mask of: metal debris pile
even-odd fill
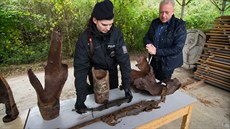
[[[100,121],[104,122],[111,126],[115,126],[118,122],[119,124],[121,118],[128,116],[137,115],[142,112],[148,112],[154,109],[161,108],[158,106],[160,102],[162,102],[161,98],[160,100],[157,101],[153,100],[140,101],[140,102],[134,104],[116,111],[108,114],[82,123],[74,126],[69,129],[78,129],[83,127],[97,122]]]

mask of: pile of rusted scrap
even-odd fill
[[[230,91],[230,39],[230,16],[222,16],[217,18],[216,18],[213,29],[212,28],[210,32],[206,33],[207,37],[207,40],[204,47],[203,52],[198,62],[198,66],[196,71],[193,76],[197,79],[202,80],[205,82],[210,84],[227,90]]]

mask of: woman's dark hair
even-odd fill
[[[92,15],[88,21],[87,25],[85,26],[87,26],[86,30],[88,34],[88,38],[89,48],[89,53],[90,57],[92,57],[94,52],[94,49],[92,41],[92,37],[91,28],[94,23],[93,22],[93,18]]]

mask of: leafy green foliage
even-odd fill
[[[209,1],[193,1],[188,5],[187,9],[188,8],[185,13],[185,17],[184,20],[185,20],[187,24],[187,28],[205,29],[213,28],[212,27],[212,25],[214,21],[217,16],[220,16],[220,12],[216,9],[215,11],[214,7],[215,8]],[[212,12],[205,12],[205,10],[212,10]],[[209,9],[212,8],[214,8],[213,9]],[[200,6],[197,6],[198,5]],[[210,6],[207,6],[208,5]],[[195,12],[197,13],[194,13]]]
[[[44,46],[48,44],[41,43],[43,42],[47,39],[45,34],[42,35],[38,34],[40,28],[38,28],[34,27],[34,21],[39,20],[37,19],[42,20],[42,18],[35,15],[30,14],[30,12],[24,11],[17,8],[17,10],[13,9],[11,8],[13,7],[5,6],[1,5],[0,16],[0,22],[1,26],[0,31],[0,43],[1,41],[0,48],[0,63],[8,64],[12,64],[29,63],[33,61],[38,60],[37,61],[42,59],[42,57],[43,56],[34,58],[34,55],[36,55],[41,51],[36,49],[37,45],[42,45]],[[48,51],[43,49],[42,53],[46,53],[44,52]],[[42,24],[41,27],[43,26]]]
[[[152,10],[143,0],[128,1],[130,0],[120,0],[118,1],[114,1],[115,7],[115,18],[116,22],[115,23],[122,31],[123,32],[126,43],[130,51],[143,51],[144,47],[143,46],[143,38],[153,18],[153,17],[157,17],[156,11],[155,13],[153,8]]]

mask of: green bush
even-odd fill
[[[142,0],[138,0],[134,1],[130,0],[121,0],[119,1],[114,1],[115,7],[115,23],[122,31],[124,35],[125,41],[128,47],[129,51],[143,51],[144,47],[143,46],[143,38],[145,34],[148,29],[151,22],[154,17],[157,17],[157,14],[152,7],[147,4]]]
[[[14,8],[11,6],[5,6],[1,5],[0,16],[0,22],[1,26],[0,31],[0,43],[1,41],[0,48],[0,63],[7,64],[14,64],[29,63],[34,61],[38,61],[42,59],[42,57],[33,58],[38,52],[39,51],[47,51],[47,48],[46,50],[42,49],[43,50],[35,49],[35,48],[42,45],[44,48],[48,45],[43,43],[43,42],[47,40],[47,36],[42,33],[38,33],[42,31],[43,25],[40,26],[40,28],[34,26],[34,22],[39,20],[39,23],[44,21],[45,19],[39,16],[32,14],[29,12],[22,10],[18,8]]]

